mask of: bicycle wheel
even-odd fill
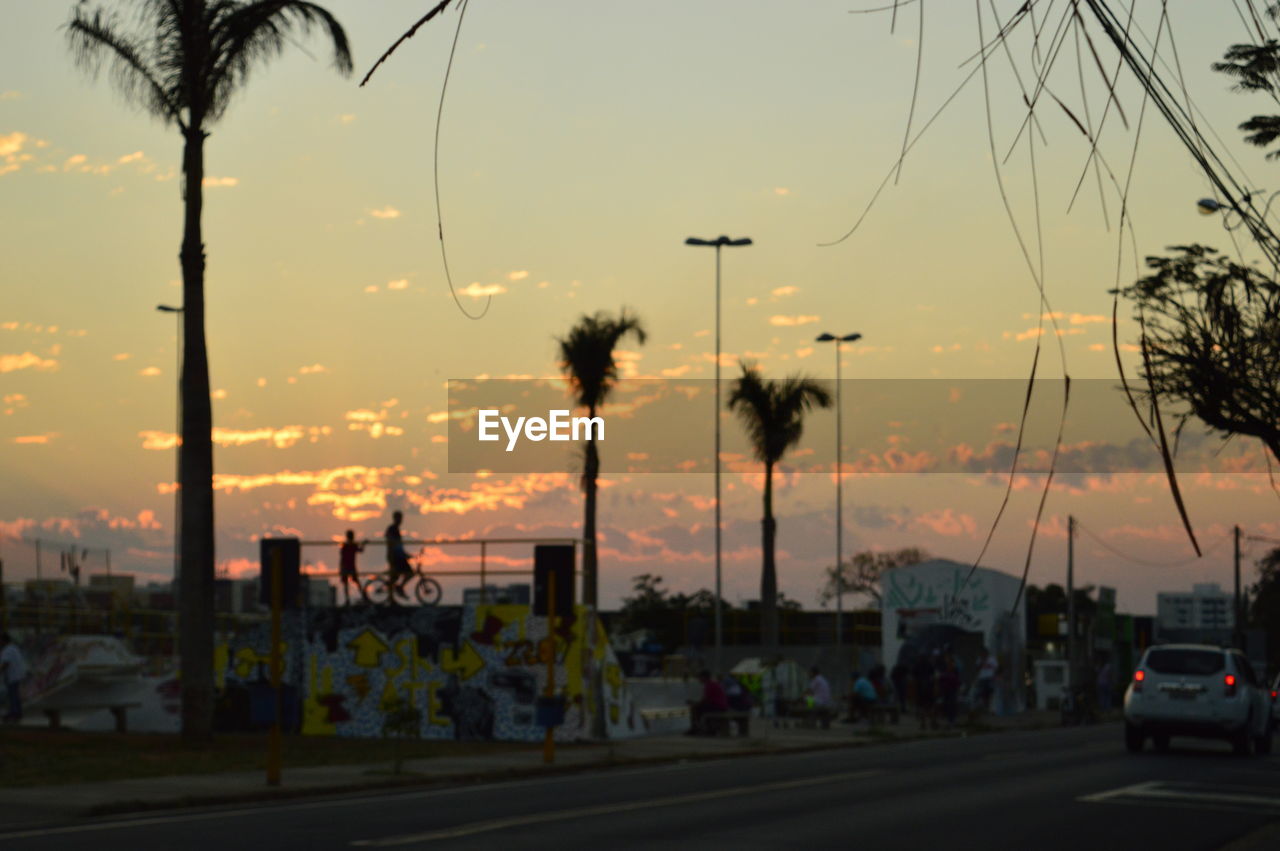
[[[416,584],[415,593],[420,604],[429,606],[437,604],[441,598],[442,594],[442,589],[438,582],[430,577],[421,576]]]
[[[367,581],[364,586],[364,595],[366,600],[375,605],[387,605],[390,601],[390,596],[389,585],[385,577],[381,576],[375,576]]]

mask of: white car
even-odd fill
[[[1280,727],[1280,697],[1277,696],[1280,694],[1280,673],[1273,682],[1269,693],[1269,697],[1271,702],[1272,720],[1272,727],[1273,731]]]
[[[1270,694],[1263,682],[1257,679],[1246,658],[1237,650],[1207,645],[1173,644],[1149,647],[1144,653],[1124,695],[1125,743],[1130,752],[1140,752],[1147,738],[1151,738],[1157,750],[1166,750],[1172,736],[1226,739],[1238,754],[1269,753],[1271,749],[1272,711]]]

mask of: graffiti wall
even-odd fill
[[[900,661],[909,666],[919,657],[946,648],[956,657],[966,684],[970,684],[979,664],[983,647],[993,650],[1001,664],[996,704],[1001,712],[1021,711],[1023,704],[1023,679],[1021,675],[1025,651],[1025,620],[1021,607],[1014,613],[1020,581],[1013,575],[943,559],[937,559],[885,572],[882,581],[882,659],[890,667]]]
[[[549,641],[546,618],[533,616],[526,605],[478,605],[400,608],[364,607],[287,613],[282,632],[286,708],[304,734],[367,737],[382,736],[389,717],[411,708],[410,722],[421,737],[466,740],[541,741],[545,730],[535,723],[535,704],[547,682],[547,653],[554,654],[554,690],[566,700],[566,722],[556,730],[558,740],[589,738],[595,713],[603,712],[609,738],[636,736],[643,730],[623,682],[622,672],[599,622],[579,607],[572,619],[563,619]],[[270,631],[265,625],[217,646],[215,664],[225,714],[235,716],[237,699],[250,721],[267,688]],[[591,686],[598,671],[603,685],[603,705]]]

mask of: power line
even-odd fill
[[[1134,556],[1119,549],[1102,538],[1083,525],[1077,517],[1075,524],[1076,528],[1082,530],[1096,543],[1113,554],[1128,561],[1150,567],[1181,567],[1201,562],[1225,543],[1227,538],[1223,537],[1215,544],[1204,551],[1203,555],[1177,561],[1167,562],[1159,562]]]

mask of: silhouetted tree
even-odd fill
[[[737,414],[746,431],[756,458],[764,464],[762,536],[761,618],[762,640],[769,652],[775,652],[778,646],[778,598],[775,555],[776,525],[773,510],[773,470],[787,450],[798,444],[803,432],[804,414],[816,406],[826,408],[832,404],[831,394],[821,383],[797,374],[778,381],[765,381],[753,363],[741,362],[742,375],[733,382],[727,406]]]
[[[1258,577],[1251,589],[1250,626],[1265,630],[1267,643],[1266,656],[1274,668],[1280,659],[1280,548],[1275,548],[1256,563]]]
[[[881,579],[884,571],[919,563],[930,557],[921,548],[911,547],[892,551],[864,551],[853,556],[837,568],[827,568],[825,585],[820,595],[820,601],[825,605],[835,598],[838,592],[846,593],[866,593],[878,608],[881,602]]]
[[[1186,406],[1178,414],[1183,423],[1192,415],[1223,434],[1255,436],[1280,460],[1280,343],[1280,284],[1250,266],[1241,265],[1203,245],[1174,246],[1175,256],[1146,258],[1153,273],[1120,292],[1135,305],[1135,318],[1140,322],[1144,362],[1148,364],[1149,391],[1159,400],[1173,400]]]
[[[570,380],[577,404],[586,408],[590,417],[595,417],[616,382],[618,374],[614,351],[619,342],[630,334],[641,344],[645,343],[647,335],[638,317],[624,308],[616,318],[602,311],[592,315],[584,315],[565,337],[558,339],[561,366]],[[585,605],[596,606],[598,593],[598,566],[596,544],[597,484],[599,472],[599,454],[593,434],[589,433],[584,452],[584,469],[581,482],[584,493],[584,521],[583,596]]]
[[[182,188],[185,211],[180,257],[183,281],[182,443],[180,448],[181,542],[179,588],[182,730],[187,739],[200,740],[211,737],[213,704],[214,548],[212,421],[204,316],[205,255],[201,223],[203,201],[204,145],[210,126],[220,119],[255,67],[281,54],[296,34],[322,28],[332,45],[334,66],[343,74],[351,72],[352,62],[346,34],[333,15],[314,3],[285,0],[132,0],[135,13],[128,19],[102,8],[90,9],[84,0],[76,5],[66,31],[71,50],[77,62],[94,76],[105,67],[123,96],[166,124],[178,127],[183,139]]]
[[[1212,65],[1213,70],[1231,77],[1235,82],[1234,90],[1244,93],[1260,93],[1268,95],[1280,104],[1280,41],[1268,39],[1261,44],[1235,44],[1228,48],[1223,61]],[[1239,125],[1239,129],[1246,133],[1245,142],[1265,149],[1280,137],[1280,115],[1256,115]],[[1274,21],[1280,20],[1280,3],[1266,6],[1264,14]],[[1268,159],[1280,158],[1280,149],[1266,153]]]

